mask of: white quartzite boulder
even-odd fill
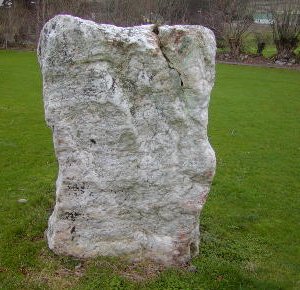
[[[199,214],[205,202],[215,170],[215,156],[207,137],[207,113],[210,94],[214,82],[215,52],[215,41],[212,31],[200,26],[166,26],[156,27],[152,25],[124,28],[108,25],[102,25],[65,15],[60,15],[49,21],[42,30],[38,50],[39,60],[43,76],[44,107],[47,124],[52,128],[55,151],[60,167],[56,186],[56,204],[49,221],[47,236],[49,246],[55,253],[84,258],[106,255],[124,255],[132,258],[149,259],[169,265],[185,263],[198,253],[199,239]]]

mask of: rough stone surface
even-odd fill
[[[47,236],[49,247],[56,253],[85,258],[103,255],[122,255],[135,259],[149,259],[166,264],[178,264],[185,263],[198,253],[199,239],[199,216],[206,199],[215,170],[215,156],[207,137],[208,102],[214,80],[215,54],[215,41],[212,31],[200,26],[162,26],[158,28],[152,25],[126,28],[104,25],[61,14],[49,21],[42,29],[38,51],[43,78],[44,107],[47,124],[52,128],[55,151],[59,165],[59,171],[56,187],[56,204],[49,221]]]

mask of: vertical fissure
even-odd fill
[[[182,87],[184,86],[184,82],[183,82],[181,74],[172,63],[167,55],[164,51],[164,48],[160,40],[159,35],[159,26],[155,25],[153,29],[152,30],[153,33],[157,35],[158,42],[160,50],[162,54],[162,55],[165,59],[169,68],[175,70],[177,73],[180,79],[181,88]]]

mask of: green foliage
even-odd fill
[[[259,40],[263,41],[266,45],[264,50],[263,51],[263,56],[266,58],[270,58],[275,56],[277,52],[277,50],[272,38],[272,32],[268,30],[264,31],[257,29],[247,35],[244,40],[242,49],[243,53],[250,54],[257,54],[257,44]],[[222,53],[230,51],[228,47],[224,42],[220,41],[217,42],[218,48],[218,52]],[[298,46],[294,51],[294,52],[297,56],[300,52],[300,47]]]
[[[218,163],[217,172],[209,197],[201,218],[201,243],[200,256],[192,261],[199,271],[195,273],[181,269],[169,269],[156,276],[151,271],[151,267],[145,265],[133,270],[119,259],[100,258],[84,263],[82,269],[76,270],[79,261],[69,258],[56,256],[48,250],[43,235],[53,205],[57,165],[53,152],[51,131],[45,126],[41,96],[41,80],[34,53],[0,51],[0,129],[1,134],[0,145],[1,183],[0,205],[0,289],[192,289],[299,289],[299,192],[299,117],[300,106],[299,93],[300,73],[295,71],[222,65],[217,66],[217,77],[210,107],[209,133],[211,142],[216,151]],[[23,197],[29,201],[23,204],[16,202]],[[136,281],[127,280],[128,275]]]
[[[274,44],[272,39],[272,35],[271,31],[267,30],[268,31],[262,31],[258,30],[251,33],[249,33],[245,39],[243,49],[245,53],[253,54],[257,54],[257,44],[260,42],[264,42],[266,45],[264,50],[263,51],[263,56],[269,58],[267,57],[272,57],[276,52],[276,48]]]
[[[299,4],[294,5],[292,4],[288,4],[282,9],[284,10],[279,12],[277,11],[273,11],[273,20],[272,25],[274,43],[275,43],[277,50],[277,58],[282,59],[291,59],[294,55],[294,51],[297,47],[299,43],[300,31],[300,15],[298,12]]]

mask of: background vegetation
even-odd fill
[[[0,35],[0,44],[3,48],[14,47],[35,47],[38,40],[40,31],[46,21],[56,15],[65,13],[89,19],[101,23],[107,23],[125,26],[153,23],[158,24],[200,24],[211,28],[215,33],[220,51],[224,49],[230,53],[230,58],[239,60],[244,53],[250,53],[245,46],[250,32],[254,41],[251,47],[251,51],[260,55],[270,55],[270,53],[263,54],[266,45],[271,46],[275,61],[295,63],[300,61],[299,53],[295,51],[299,45],[300,29],[300,0],[173,0],[49,0],[0,0]]]
[[[41,80],[35,54],[31,52],[0,51],[0,163],[1,169],[0,190],[0,289],[215,289],[300,289],[299,238],[300,234],[299,221],[299,186],[300,164],[299,156],[300,128],[299,115],[300,107],[299,92],[300,74],[296,71],[281,69],[255,68],[225,65],[217,65],[217,77],[210,108],[209,136],[217,155],[218,165],[211,192],[201,218],[201,254],[191,262],[198,268],[197,272],[190,272],[184,269],[171,269],[163,271],[152,265],[139,265],[125,264],[118,259],[99,259],[83,262],[68,258],[56,256],[48,250],[44,237],[47,221],[53,207],[57,166],[54,156],[50,130],[45,126],[41,92]],[[24,204],[17,201],[22,198],[28,200]]]

